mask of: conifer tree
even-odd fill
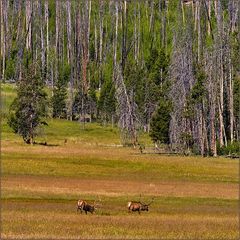
[[[38,73],[35,72],[35,66],[31,65],[23,74],[22,80],[18,82],[17,89],[17,96],[13,102],[10,109],[10,114],[8,120],[8,125],[12,128],[14,132],[22,136],[24,141],[29,144],[34,144],[34,137],[36,137],[38,133],[38,129],[42,124],[47,125],[42,119],[46,117],[47,111],[47,96],[43,88],[44,87],[43,82]]]
[[[53,111],[53,117],[56,118],[66,118],[67,112],[66,106],[67,90],[67,84],[69,81],[70,73],[70,69],[69,65],[66,64],[63,69],[59,71],[59,78],[58,78],[53,91],[52,103]]]
[[[167,101],[163,98],[161,98],[159,102],[158,107],[154,113],[151,119],[150,124],[150,128],[151,128],[150,132],[150,136],[153,141],[153,142],[158,144],[160,143],[169,144],[169,129],[170,121],[171,105],[170,101]]]

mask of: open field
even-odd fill
[[[1,163],[2,223],[2,239],[16,238],[23,239],[147,239],[239,239],[239,200],[239,159],[170,156],[155,154],[140,154],[138,149],[119,147],[119,138],[117,129],[109,127],[105,128],[98,124],[87,124],[84,131],[78,122],[69,122],[62,120],[48,120],[49,125],[38,139],[36,143],[47,142],[48,146],[38,144],[31,146],[24,144],[20,137],[14,135],[6,124],[6,120],[3,120],[2,131],[1,151],[2,159]],[[149,212],[135,213],[127,213],[127,202],[131,200],[140,200],[140,193],[142,202],[148,202],[155,197]],[[76,205],[78,198],[83,198],[92,202],[97,201],[97,208],[96,213],[87,215],[76,212]],[[142,134],[139,141],[145,145],[151,145],[150,139],[146,135]]]

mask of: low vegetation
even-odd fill
[[[3,119],[2,130],[2,223],[2,238],[33,239],[124,239],[224,239],[236,239],[238,235],[238,159],[216,158],[187,157],[159,154],[154,153],[149,136],[140,134],[140,142],[146,147],[141,154],[138,148],[127,148],[120,145],[119,134],[118,130],[110,126],[104,127],[100,124],[94,123],[88,123],[83,130],[81,123],[62,120],[50,120],[39,136],[35,139],[36,145],[25,145],[21,138],[15,135]],[[127,202],[133,200],[148,203],[154,196],[154,201],[149,207],[149,211],[139,214],[135,212],[128,213]],[[92,214],[88,214],[77,212],[77,199],[85,199],[91,204],[96,201],[97,210]]]

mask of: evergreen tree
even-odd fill
[[[65,65],[65,66],[59,73],[59,77],[56,83],[55,87],[53,91],[52,103],[53,111],[53,117],[56,118],[66,118],[67,112],[66,104],[67,92],[67,84],[69,80],[70,73],[70,69],[69,65]]]
[[[100,95],[98,103],[98,110],[102,113],[103,119],[106,122],[108,122],[114,119],[111,118],[114,116],[116,110],[115,95],[115,89],[111,80],[106,80],[103,85],[101,89]]]
[[[29,144],[33,144],[35,135],[37,137],[37,131],[40,125],[47,123],[41,120],[44,117],[46,117],[47,111],[47,96],[44,90],[44,86],[42,81],[37,72],[36,74],[33,64],[24,72],[22,80],[18,82],[17,89],[17,96],[13,102],[10,108],[10,114],[8,120],[8,125],[12,128],[14,132],[22,136],[24,141]]]
[[[167,101],[163,98],[160,99],[157,110],[154,113],[151,120],[150,125],[151,129],[150,130],[150,136],[153,141],[153,142],[158,143],[156,144],[163,143],[168,144],[169,142],[169,130],[170,120],[171,106],[170,101]]]

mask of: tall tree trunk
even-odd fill
[[[116,1],[115,4],[115,34],[114,49],[114,58],[113,60],[114,64],[114,68],[115,68],[117,61],[117,54],[118,38],[118,1]]]
[[[161,20],[162,24],[162,46],[165,50],[166,48],[166,41],[167,43],[166,36],[166,24],[167,26],[166,22],[167,6],[166,0],[163,0],[163,4],[162,2],[163,6],[162,21]]]
[[[199,4],[198,7],[197,23],[197,27],[198,43],[198,62],[200,62],[201,56],[201,48],[202,44],[201,39],[202,39],[201,34],[201,21],[200,17],[201,13],[201,2],[197,3]]]
[[[46,58],[46,69],[45,67],[46,73],[46,78],[47,82],[48,80],[49,63],[49,15],[48,4],[48,0],[45,0],[44,9],[45,27],[46,25],[46,52],[45,50]]]
[[[30,0],[26,0],[26,27],[26,31],[28,31],[27,35],[26,44],[26,49],[29,50],[31,49],[32,43],[32,20],[31,16],[32,12],[33,5],[32,7],[33,2]]]
[[[183,1],[181,1],[181,5],[182,15],[182,20],[184,27],[185,25],[185,16],[184,5]]]
[[[211,153],[214,157],[217,156],[216,141],[216,137],[215,120],[215,104],[214,99],[211,99],[210,108],[210,147]],[[214,95],[213,91],[212,94]]]
[[[6,10],[5,1],[3,0],[1,1],[0,2],[0,20],[1,28],[0,32],[1,40],[0,38],[1,56],[2,62],[0,75],[1,79],[5,79],[5,68],[6,50],[6,31],[4,17],[4,12],[6,12]]]
[[[72,1],[68,0],[66,2],[67,19],[67,56],[68,64],[72,64],[71,63],[72,54],[71,56],[72,47],[72,32],[71,11],[71,2]]]
[[[123,4],[124,4],[122,16],[121,21],[122,19],[122,64],[121,62],[122,68],[122,73],[124,74],[125,63],[126,59],[126,49],[127,33],[127,2],[128,1],[124,0]]]
[[[208,0],[208,4],[207,7],[208,5],[208,10],[207,15],[208,13],[208,19],[209,17],[208,22],[207,29],[208,35],[210,35],[212,30],[211,29],[211,0]],[[206,5],[206,2],[205,3]]]
[[[59,39],[60,23],[60,1],[56,1],[55,4],[56,2],[55,19],[55,54],[56,58],[55,69],[55,76],[56,78],[54,79],[58,79],[59,60]]]
[[[88,55],[87,53],[88,59],[88,63],[89,61],[89,51],[90,47],[89,49],[90,36],[90,32],[91,28],[90,29],[91,25],[91,14],[92,4],[91,0],[87,1],[89,2],[88,11],[88,25],[87,38],[88,44],[87,42],[88,50]]]
[[[229,52],[229,106],[230,122],[230,139],[231,143],[233,142],[234,138],[234,120],[233,103],[233,87],[232,72],[231,55]]]
[[[139,60],[140,50],[141,34],[141,9],[139,1],[138,4],[138,27],[137,42],[137,64]]]
[[[99,39],[100,41],[99,46],[100,44],[99,49],[99,68],[100,72],[99,73],[100,77],[99,84],[99,88],[101,88],[102,82],[102,61],[103,45],[103,17],[104,5],[103,0],[101,0],[100,3],[99,16],[100,20],[99,29],[100,39]]]
[[[71,4],[70,0],[67,0],[66,4],[67,16],[67,54],[68,64],[70,65],[71,73],[70,71],[69,94],[69,100],[68,113],[70,121],[72,121],[73,113],[72,114],[73,102],[73,64],[72,55],[73,51],[72,50],[72,30],[71,11]]]

